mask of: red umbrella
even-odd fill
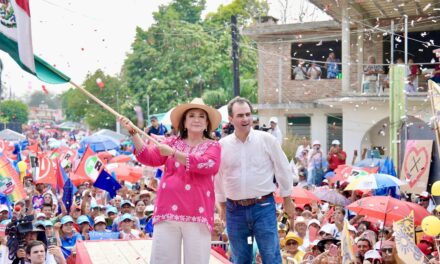
[[[411,211],[414,211],[414,217],[415,225],[420,225],[424,217],[430,215],[428,211],[422,207],[416,204],[396,199],[389,196],[369,196],[361,199],[347,206],[346,208],[357,213],[357,214],[366,216],[367,218],[371,218],[376,219],[383,222],[387,225],[390,225],[394,221],[400,220],[409,215]]]
[[[298,204],[310,204],[314,201],[320,202],[319,201],[321,200],[316,195],[309,191],[303,188],[299,187],[293,187],[292,193],[290,194],[291,198],[293,198],[295,203]],[[283,200],[283,198],[279,196],[279,190],[277,190],[275,194],[275,201],[280,204]]]
[[[132,183],[136,183],[141,178],[142,174],[142,167],[137,166],[130,166],[124,163],[110,163],[106,165],[106,169],[111,173],[115,173],[117,181],[118,180],[122,180],[127,181]]]
[[[111,163],[124,163],[128,162],[132,160],[130,156],[126,155],[120,155],[115,157],[114,157],[108,162]]]

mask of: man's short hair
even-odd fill
[[[42,206],[42,208],[45,207],[50,207],[52,210],[52,205],[48,203],[44,203]]]
[[[228,110],[228,114],[231,118],[233,115],[232,110],[233,106],[235,103],[242,104],[246,103],[250,107],[251,113],[253,110],[252,106],[249,100],[245,98],[237,96],[238,97],[236,97],[229,101],[227,108]]]
[[[150,121],[157,120],[159,119],[155,116],[151,116],[150,119]]]
[[[359,238],[356,244],[362,241],[364,241],[368,243],[369,248],[372,248],[372,244],[370,240],[364,237],[360,237],[362,238]]]
[[[27,255],[30,255],[31,252],[33,247],[34,247],[42,245],[44,246],[45,251],[47,251],[46,245],[41,241],[37,240],[33,240],[35,241],[30,241],[26,247],[26,251],[25,249]]]

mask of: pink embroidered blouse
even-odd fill
[[[221,147],[217,141],[209,140],[205,141],[194,147],[189,146],[185,141],[177,137],[172,137],[167,139],[164,143],[179,151],[187,154],[186,164],[182,164],[170,156],[161,156],[159,150],[156,146],[146,146],[139,152],[135,152],[137,160],[141,163],[150,166],[159,166],[164,165],[164,172],[158,187],[154,214],[153,219],[153,224],[167,220],[171,221],[192,222],[206,224],[209,230],[212,232],[215,200],[214,187],[214,178],[219,168],[221,153]]]

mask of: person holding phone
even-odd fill
[[[327,156],[328,164],[328,171],[333,171],[340,165],[344,165],[346,162],[346,152],[342,150],[343,149],[339,146],[341,145],[339,140],[333,140],[332,143],[332,147],[331,147]]]
[[[293,232],[289,232],[284,240],[284,245],[285,243],[284,249],[282,253],[282,262],[283,264],[290,263],[292,263],[288,261],[293,260],[297,262],[295,263],[301,263],[302,259],[305,254],[306,253],[299,249],[299,248],[303,243],[303,239],[298,236],[294,233]]]

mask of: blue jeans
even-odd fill
[[[277,224],[275,202],[273,197],[269,197],[264,201],[251,206],[244,206],[236,205],[228,200],[226,203],[226,215],[227,231],[231,247],[233,263],[238,264],[251,264],[253,260],[252,248],[253,238],[255,237],[262,260],[264,264],[277,264],[282,263],[280,252],[279,239],[277,229]]]

